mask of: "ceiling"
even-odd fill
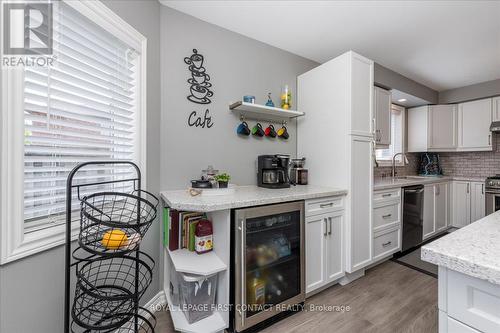
[[[430,102],[420,98],[395,89],[391,89],[391,99],[392,103],[408,108],[413,107],[431,104]]]
[[[500,78],[500,1],[343,1],[203,1],[159,0],[165,5],[203,20],[288,51],[322,63],[348,50],[353,50],[395,71],[435,90],[441,91]]]

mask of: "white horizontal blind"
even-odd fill
[[[54,38],[57,43],[57,64],[53,67],[25,67],[24,109],[24,220],[27,227],[64,222],[66,178],[70,170],[81,161],[133,160],[137,154],[136,116],[137,66],[139,53],[64,3],[60,1],[58,13],[54,18]],[[76,182],[97,182],[131,178],[135,175],[130,167],[94,166],[79,173]],[[131,191],[130,182],[128,186],[114,184],[84,189],[83,194],[87,191],[110,190]],[[78,209],[78,201],[73,208]]]
[[[388,149],[377,149],[376,154],[377,160],[388,160],[392,161],[393,154],[399,153],[403,151],[403,115],[401,111],[397,108],[391,108],[391,143]],[[401,161],[401,156],[397,156],[397,161]]]

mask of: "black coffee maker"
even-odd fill
[[[259,187],[270,188],[274,189],[281,188],[290,188],[289,171],[289,166],[290,156],[277,154],[278,155],[262,155],[258,156],[258,162],[257,183]]]

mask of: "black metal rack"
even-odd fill
[[[150,311],[139,307],[139,300],[151,283],[155,262],[150,256],[140,250],[140,242],[157,215],[158,199],[152,194],[141,189],[141,171],[135,163],[127,161],[95,161],[78,164],[68,175],[66,187],[66,215],[64,332],[85,333],[107,333],[120,329],[120,332],[140,332],[154,333],[156,319]],[[135,168],[135,177],[115,180],[74,183],[75,175],[86,167],[92,165],[121,165]],[[76,198],[80,201],[80,222],[78,240],[78,246],[72,251],[72,232],[73,192],[76,188]],[[81,189],[101,186],[115,183],[128,183],[133,190],[129,193],[112,191],[98,191],[91,193],[82,194]],[[76,286],[71,306],[71,267],[76,267]],[[118,239],[110,237],[115,231],[120,232]]]

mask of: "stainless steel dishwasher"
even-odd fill
[[[422,185],[403,187],[403,224],[402,247],[402,252],[421,244],[423,240],[423,213],[424,191],[424,186]]]

